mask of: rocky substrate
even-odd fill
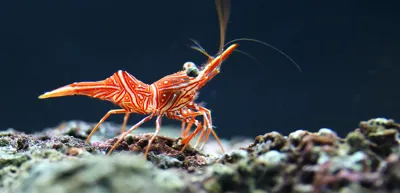
[[[179,136],[174,129],[170,134],[161,135],[154,141],[147,159],[143,159],[143,154],[151,134],[149,130],[136,131],[124,139],[111,156],[104,155],[118,138],[112,138],[120,132],[120,126],[107,123],[102,125],[89,144],[85,144],[85,140],[94,124],[77,121],[66,122],[55,128],[49,128],[42,132],[30,134],[22,133],[11,129],[0,132],[0,192],[11,193],[61,193],[78,192],[82,193],[113,192],[117,193],[134,192],[146,193],[161,192],[209,192],[213,193],[228,192],[281,193],[285,192],[308,193],[336,192],[347,193],[373,193],[400,192],[400,149],[398,136],[400,125],[391,120],[379,118],[360,122],[359,127],[351,131],[343,139],[330,129],[321,129],[315,133],[299,129],[286,137],[275,131],[258,136],[251,140],[244,139],[224,141],[224,146],[228,152],[221,154],[216,143],[210,140],[202,151],[189,147],[181,153],[180,139],[172,136]]]

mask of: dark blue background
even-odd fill
[[[304,69],[301,74],[292,63],[278,52],[256,43],[242,42],[240,49],[254,56],[262,63],[263,67],[244,55],[236,52],[222,67],[222,72],[200,91],[199,102],[207,102],[206,106],[212,110],[213,120],[221,137],[244,135],[253,136],[274,130],[285,134],[296,129],[306,129],[314,131],[322,127],[329,127],[343,134],[356,127],[359,121],[379,116],[399,119],[399,57],[400,45],[399,14],[394,1],[367,1],[363,0],[329,1],[269,1],[265,0],[243,1],[232,1],[232,13],[228,29],[227,39],[246,37],[268,42],[282,50],[296,61]],[[53,126],[65,120],[79,119],[96,123],[107,111],[115,106],[107,102],[80,96],[43,100],[36,99],[42,93],[76,81],[99,80],[106,78],[120,69],[128,71],[144,82],[151,83],[164,76],[179,70],[184,62],[190,60],[196,63],[204,62],[207,58],[186,46],[193,44],[188,38],[197,39],[210,54],[218,50],[219,38],[218,20],[213,1],[183,1],[1,1],[0,6],[0,25],[1,105],[0,129],[11,128],[27,131],[39,131],[46,127]],[[111,116],[110,121],[122,122],[122,115]],[[144,116],[131,116],[129,124],[133,124]],[[181,124],[174,121],[163,120],[164,124]],[[154,120],[145,125],[153,126]]]

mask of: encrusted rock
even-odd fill
[[[42,132],[28,135],[11,129],[0,132],[0,192],[34,193],[39,192],[192,192],[260,192],[276,193],[287,192],[304,193],[341,192],[355,193],[368,192],[400,192],[400,148],[398,132],[400,127],[393,119],[378,118],[360,122],[359,127],[350,131],[343,140],[333,129],[322,128],[315,132],[304,130],[297,130],[286,136],[274,131],[257,136],[252,143],[242,144],[247,140],[240,140],[236,143],[226,140],[222,141],[229,151],[222,155],[214,150],[218,148],[215,142],[206,143],[216,146],[206,148],[209,154],[189,146],[183,152],[178,132],[171,135],[159,135],[155,139],[146,160],[143,159],[143,154],[152,135],[153,128],[132,133],[126,136],[110,156],[104,155],[118,139],[121,129],[120,125],[104,123],[93,136],[88,145],[84,143],[94,124],[77,121],[66,122],[55,128],[50,128]]]

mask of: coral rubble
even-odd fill
[[[90,144],[85,144],[85,140],[94,124],[77,121],[71,121],[38,133],[28,134],[9,129],[0,133],[0,192],[10,193],[85,192],[202,192],[260,192],[271,193],[292,192],[299,193],[346,192],[350,193],[367,192],[400,192],[400,149],[398,136],[400,125],[390,119],[379,118],[360,122],[359,127],[351,131],[343,139],[330,129],[323,128],[316,132],[298,130],[284,136],[277,132],[271,132],[258,136],[246,145],[246,140],[224,142],[229,151],[225,154],[218,154],[216,145],[210,141],[203,151],[194,149],[190,145],[181,153],[180,138],[173,138],[176,134],[158,136],[153,143],[147,160],[143,160],[143,153],[152,134],[143,130],[126,136],[110,157],[104,155],[116,141],[114,137],[120,132],[119,127],[109,123],[104,123],[93,137]]]

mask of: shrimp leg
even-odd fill
[[[115,109],[107,112],[103,117],[92,130],[88,137],[87,138],[85,142],[87,144],[92,136],[102,123],[112,114],[121,114],[126,113],[124,120],[124,123],[122,127],[123,131],[125,129],[126,123],[125,118],[127,121],[127,117],[131,114],[124,109]]]
[[[139,127],[139,126],[148,121],[155,116],[156,112],[153,113],[144,118],[133,126],[127,131],[121,134],[121,135],[117,141],[111,148],[108,152],[107,155],[110,155],[111,153],[118,145],[124,138],[127,134],[131,133],[131,132]],[[145,154],[145,158],[146,160],[146,155],[148,154]],[[155,134],[158,133],[157,130]],[[151,146],[146,147],[148,148]],[[148,151],[147,149],[146,152]],[[161,116],[160,114],[159,116]]]

